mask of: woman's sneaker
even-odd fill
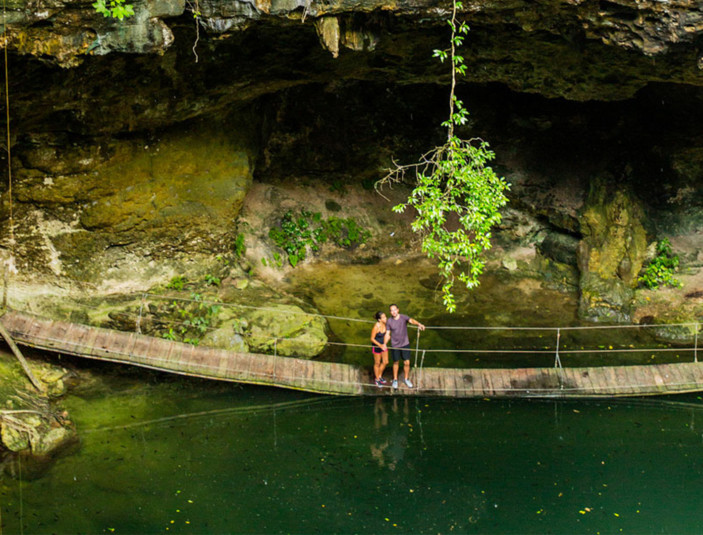
[[[376,379],[374,381],[377,387],[381,388],[382,386],[383,388],[383,384],[382,380]]]
[[[380,377],[378,381],[383,385],[386,385],[387,383],[387,382],[384,378]]]

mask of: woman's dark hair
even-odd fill
[[[376,312],[374,316],[377,321],[380,321],[381,317],[383,314],[383,313],[379,311],[380,312]]]

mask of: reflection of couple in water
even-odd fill
[[[398,382],[399,360],[404,360],[404,383],[409,388],[414,387],[409,378],[410,366],[410,345],[407,328],[408,323],[417,326],[420,331],[426,329],[424,325],[404,314],[400,314],[398,306],[392,303],[389,308],[391,316],[389,319],[382,311],[375,314],[376,323],[373,328],[371,334],[372,349],[374,358],[374,383],[380,387],[388,383],[383,378],[383,372],[388,364],[388,343],[391,342],[391,354],[393,358],[393,378],[392,385],[393,389],[398,389]]]
[[[407,396],[400,401],[395,397],[391,399],[383,397],[378,397],[375,402],[374,409],[374,434],[377,440],[370,443],[370,450],[372,458],[377,462],[380,468],[386,467],[393,471],[404,464],[405,452],[408,446],[410,425],[410,413]],[[390,415],[386,409],[390,408]]]

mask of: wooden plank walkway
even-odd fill
[[[373,384],[370,370],[351,365],[250,353],[241,353],[187,344],[143,335],[48,319],[15,311],[7,311],[0,321],[18,344],[44,350],[105,361],[139,366],[156,370],[209,379],[280,387],[334,395],[399,395],[498,398],[510,397],[569,398],[642,396],[703,391],[703,363],[688,363],[578,368],[465,369],[429,368],[413,371],[414,388],[410,389],[401,384],[399,389],[379,388]]]

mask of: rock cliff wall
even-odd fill
[[[284,211],[301,207],[293,191],[330,190],[334,199],[310,201],[310,209],[362,219],[373,234],[364,251],[322,251],[323,258],[361,262],[413,252],[411,234],[390,241],[386,227],[392,215],[366,195],[392,158],[412,160],[443,136],[439,125],[446,111],[446,68],[431,58],[431,51],[446,42],[447,3],[420,1],[389,2],[239,1],[135,1],[135,17],[120,21],[102,18],[87,2],[46,1],[8,3],[3,44],[8,47],[16,245],[10,243],[8,190],[3,193],[3,255],[15,252],[21,300],[47,294],[127,293],[147,289],[189,269],[206,273],[216,255],[233,254],[239,234],[247,235],[249,250],[243,271],[262,270],[259,259],[272,251],[266,235]],[[473,115],[463,135],[487,138],[498,154],[497,169],[512,183],[511,204],[496,240],[495,265],[579,289],[583,317],[627,322],[657,311],[636,291],[638,273],[651,256],[653,241],[668,235],[684,261],[686,288],[666,298],[691,316],[698,314],[698,287],[702,175],[703,61],[700,54],[703,8],[692,2],[576,1],[465,2],[462,15],[472,27],[464,53],[470,71],[460,91]],[[241,207],[255,214],[257,229],[240,225]],[[253,182],[273,187],[264,195],[248,194]]]

